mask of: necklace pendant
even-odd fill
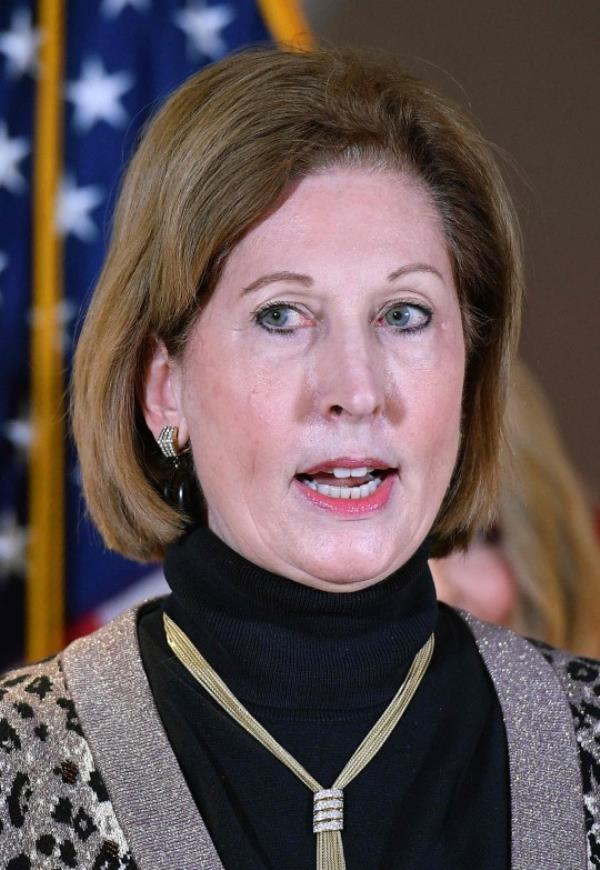
[[[344,799],[343,790],[335,788],[319,790],[313,794],[313,833],[328,831],[343,830],[343,811]]]

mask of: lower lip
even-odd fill
[[[383,509],[388,501],[397,476],[395,472],[387,475],[373,494],[364,498],[352,499],[333,498],[320,493],[296,478],[295,482],[303,496],[316,506],[331,513],[347,516],[359,516]]]

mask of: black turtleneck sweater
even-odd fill
[[[510,867],[510,801],[506,738],[498,700],[468,627],[451,608],[437,604],[424,545],[403,568],[369,588],[349,593],[323,592],[270,573],[243,558],[206,528],[197,528],[168,550],[164,570],[173,595],[144,607],[138,624],[142,657],[160,715],[192,794],[226,870],[309,870],[315,866],[315,839],[312,829],[312,795],[306,787],[211,699],[168,649],[162,625],[163,611],[175,620],[250,712],[323,786],[328,788],[399,688],[418,649],[434,630],[435,650],[428,672],[395,730],[373,760],[345,789],[344,846],[348,870],[504,870]]]

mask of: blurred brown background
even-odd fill
[[[521,353],[542,383],[555,410],[569,451],[591,496],[600,503],[600,235],[597,229],[600,194],[600,0],[504,0],[496,3],[467,0],[406,2],[402,0],[304,0],[303,4],[316,37],[347,44],[378,46],[401,55],[407,68],[426,78],[469,109],[486,135],[509,155],[503,166],[520,214],[524,234],[528,287]]]

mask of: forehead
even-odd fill
[[[416,178],[403,172],[362,167],[342,167],[319,171],[297,182],[279,205],[255,225],[234,248],[223,267],[222,282],[237,280],[243,271],[249,282],[248,268],[258,273],[264,270],[319,271],[326,268],[332,279],[336,270],[342,279],[351,268],[356,278],[356,268],[373,278],[373,272],[395,269],[409,262],[427,262],[450,277],[451,269],[440,214],[427,190]]]

